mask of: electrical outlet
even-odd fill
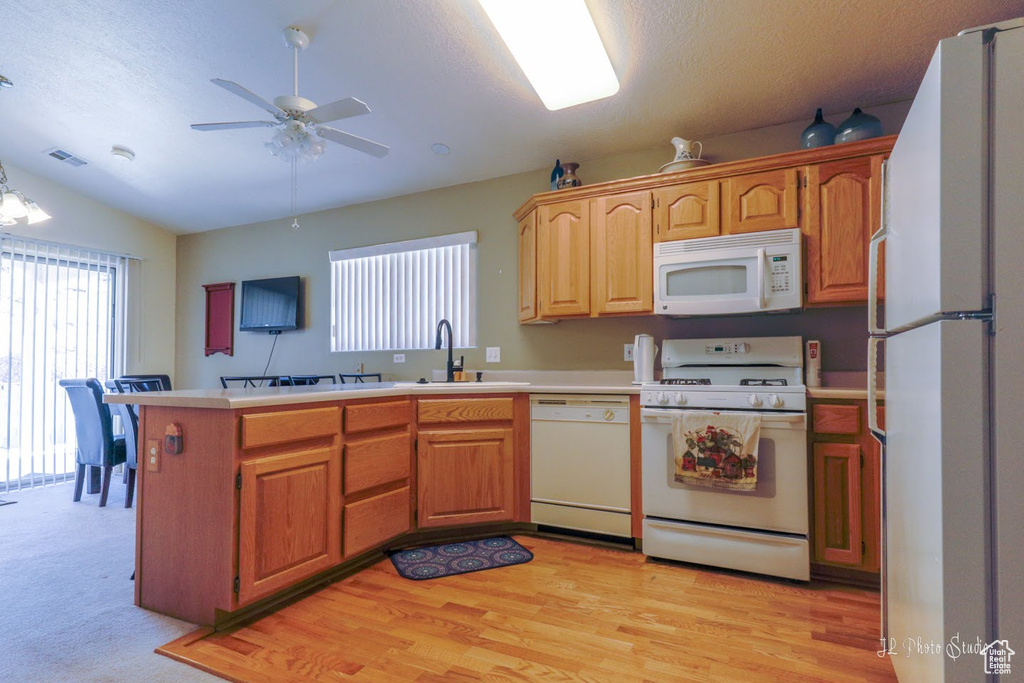
[[[353,369],[354,374],[363,374],[364,370],[364,364],[361,362],[359,362],[354,364]]]
[[[160,471],[160,441],[156,439],[148,439],[146,442],[146,471],[157,473]]]
[[[634,344],[630,343],[626,343],[624,346],[624,353],[623,357],[624,361],[633,361],[634,357]]]
[[[406,361],[405,354],[394,354],[393,359],[394,363],[405,363]]]
[[[491,363],[496,363],[500,362],[500,347],[486,347],[486,362]]]

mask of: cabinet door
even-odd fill
[[[654,203],[655,241],[660,242],[714,236],[720,235],[720,189],[718,180],[712,180],[685,184],[661,188],[654,190]]]
[[[807,186],[805,194],[806,219],[803,232],[806,236],[808,303],[843,302],[865,302],[868,294],[868,252],[871,235],[879,228],[881,193],[881,156],[846,159],[812,166],[807,169]]]
[[[862,535],[861,448],[858,444],[814,443],[813,448],[815,540],[815,560],[858,567],[861,563],[863,539]]]
[[[651,192],[643,191],[617,195],[598,197],[591,202],[591,223],[592,239],[591,308],[595,315],[618,313],[653,313],[653,265],[651,207]]]
[[[536,212],[532,211],[519,222],[519,322],[528,322],[537,319],[537,247]]]
[[[589,203],[585,201],[567,201],[539,207],[537,230],[539,315],[543,318],[588,315],[590,311],[590,224]]]
[[[511,521],[514,515],[514,482],[513,433],[512,428],[419,431],[417,492],[418,496],[418,527],[424,528],[488,522]]]
[[[722,181],[723,207],[723,232],[730,234],[792,228],[798,227],[798,171],[794,168],[760,172],[727,178]]]
[[[240,465],[241,483],[239,518],[239,605],[243,605],[331,567],[341,561],[340,456],[337,448],[325,448],[247,460]]]

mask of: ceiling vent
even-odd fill
[[[60,161],[75,167],[83,166],[89,163],[89,162],[66,151],[58,148],[53,148],[46,151],[48,155]]]

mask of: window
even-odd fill
[[[423,349],[434,348],[436,324],[443,317],[452,323],[454,346],[463,348],[476,346],[476,231],[329,252],[332,268],[332,352]]]
[[[61,378],[96,377],[102,382],[123,373],[124,366],[127,257],[0,234],[0,394],[0,485],[4,490],[55,482],[74,476],[76,441],[74,416],[64,390],[57,384]]]

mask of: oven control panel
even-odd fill
[[[715,356],[726,355],[736,355],[749,353],[751,344],[743,342],[737,343],[718,343],[705,345],[705,355]]]

